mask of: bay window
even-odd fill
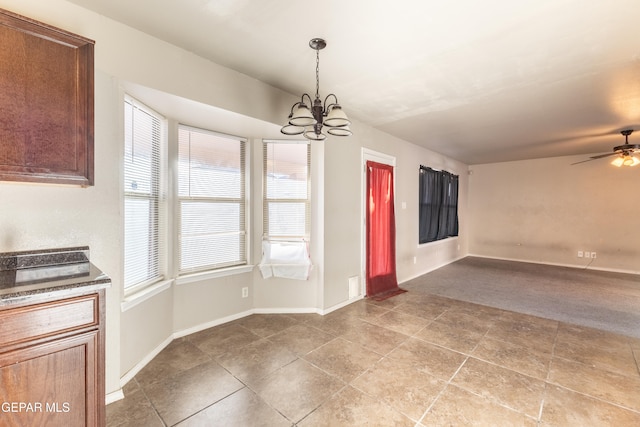
[[[179,269],[181,273],[243,265],[247,263],[247,184],[246,149],[247,141],[243,138],[222,134],[207,130],[180,125],[178,129],[178,197],[180,225],[178,234],[179,246]]]
[[[143,286],[161,279],[163,275],[161,264],[162,245],[161,232],[162,171],[161,164],[161,147],[163,139],[163,117],[157,113],[127,96],[124,105],[124,278],[125,290]]]

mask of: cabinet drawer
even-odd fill
[[[0,311],[0,347],[11,345],[26,341],[43,338],[64,332],[98,325],[99,319],[98,309],[99,307],[97,294],[83,296],[28,306],[14,308]]]

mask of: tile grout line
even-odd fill
[[[165,427],[168,427],[168,425],[160,414],[154,403],[152,401],[148,396],[146,392],[144,387],[138,383],[140,390],[143,394],[153,409],[154,412],[158,418],[162,423]],[[135,376],[134,379],[135,381]]]
[[[466,364],[470,358],[483,361],[483,362],[491,364],[498,367],[503,367],[496,363],[477,358],[472,355],[473,351],[477,348],[482,340],[487,337],[491,329],[495,325],[491,325],[485,332],[472,349],[467,353],[463,353],[434,344],[435,345],[465,355],[465,359],[447,382],[445,386],[425,411],[414,427],[417,427],[424,419],[436,403],[440,397],[450,385],[461,388],[461,389],[480,397],[484,397],[473,390],[468,390],[467,388],[459,386],[453,383],[453,380]],[[519,413],[528,418],[534,418],[525,413],[515,409],[497,400],[490,399],[490,401],[511,411]],[[525,376],[539,381],[540,379],[509,368],[505,368],[517,374]],[[539,423],[540,415],[535,419],[536,423]],[[545,392],[546,390],[546,380],[541,380],[545,385]],[[555,336],[554,338],[554,345],[555,343]],[[556,337],[557,335],[557,329],[556,331]]]
[[[555,351],[559,336],[560,330],[560,323],[559,321],[556,328],[556,332],[554,337],[554,341],[552,346],[550,358],[548,364],[546,377],[544,381],[544,392],[540,404],[537,421],[538,425],[542,422],[542,418],[549,388],[552,384],[550,381],[552,363],[555,356]]]
[[[556,383],[548,383],[549,385],[554,386],[585,397],[608,405],[614,406],[621,409],[640,415],[640,409],[634,409],[615,402],[606,400],[602,398],[588,394],[584,392],[578,391]]]
[[[240,388],[210,404],[194,412],[183,419],[180,420],[171,426],[173,427],[191,418],[213,406],[234,395],[238,393],[242,390],[247,389],[253,392],[246,384],[242,383],[243,387]],[[260,396],[256,394],[257,397],[260,398]]]
[[[631,351],[631,353],[636,365],[636,371],[637,369],[639,376],[640,374],[640,364],[632,343],[630,339],[629,338],[628,343],[629,347]]]
[[[416,425],[421,424],[423,420],[450,385],[452,385],[452,380],[459,372],[466,363],[470,356],[466,355],[465,359],[451,376],[447,382],[446,382],[445,386],[438,394],[431,404],[427,408],[421,417]]]
[[[628,407],[616,402],[604,399],[581,391],[575,390],[559,383],[553,382],[551,379],[551,368],[554,359],[559,359],[587,366],[590,365],[579,361],[555,355],[555,350],[559,335],[560,329],[560,322],[559,322],[554,341],[551,358],[548,371],[547,378],[545,381],[545,396],[549,386],[553,386],[561,388],[570,392],[578,394],[587,398],[591,399],[629,411],[640,414],[640,410]],[[606,371],[622,376],[627,377],[626,375],[604,369]],[[541,404],[540,417],[540,423],[541,420],[543,409]],[[546,403],[546,399],[542,401]],[[635,359],[635,353],[634,355],[634,361]]]
[[[446,382],[442,390],[438,393],[422,415],[415,424],[417,426],[421,424],[445,392],[450,389],[450,386],[459,387],[476,395],[482,397],[481,395],[455,384],[454,379],[467,364],[471,357],[498,366],[502,365],[473,356],[472,353],[477,350],[483,340],[487,339],[490,331],[496,326],[493,321],[482,336],[470,350],[464,352],[455,350],[443,345],[424,340],[416,336],[435,322],[447,312],[455,313],[455,307],[447,309],[434,319],[417,316],[391,309],[374,318],[377,319],[392,312],[422,319],[429,322],[412,335],[397,331],[378,324],[373,324],[365,318],[358,316],[354,316],[367,324],[389,330],[407,337],[385,354],[380,353],[353,341],[347,340],[340,335],[335,335],[297,318],[292,318],[300,325],[304,324],[332,336],[332,339],[311,351],[314,351],[337,339],[342,339],[380,355],[379,360],[371,364],[354,378],[347,382],[317,366],[296,352],[291,350],[292,354],[296,354],[296,358],[267,375],[271,374],[296,361],[301,360],[329,375],[337,378],[342,382],[343,386],[301,418],[298,422],[305,419],[338,394],[351,387],[388,406],[396,412],[406,415],[391,405],[383,398],[379,398],[351,385],[352,382],[364,375],[384,360],[390,359],[389,354],[396,350],[412,338],[426,342],[433,346],[452,351],[465,356],[463,361],[450,378]],[[583,362],[562,357],[555,352],[562,348],[558,346],[562,336],[560,332],[562,322],[558,322],[555,329],[555,333],[545,376],[543,380],[545,387],[540,404],[536,421],[539,425],[542,421],[542,417],[546,404],[551,403],[549,400],[551,387],[557,387],[579,395],[635,413],[640,414],[640,410],[631,408],[584,392],[577,391],[563,385],[552,382],[552,369],[554,360],[565,360],[579,363]],[[265,401],[247,384],[234,375],[218,362],[214,356],[202,350],[187,336],[185,341],[204,353],[209,360],[213,362],[239,381],[244,386],[224,397],[191,414],[179,422],[186,420],[227,398],[239,392],[245,388],[256,394],[258,398],[286,419],[292,421]],[[270,338],[295,326],[291,325],[282,330],[268,336],[260,336],[247,327],[240,324],[241,328],[256,335],[261,340],[271,341]],[[152,408],[154,412],[163,425],[168,426],[148,396],[144,388],[139,385],[140,389]],[[634,352],[631,342],[626,341],[632,353],[632,359],[636,369],[640,374],[640,353]],[[493,401],[508,409],[515,410],[498,401]],[[519,374],[532,377],[528,374],[510,369]],[[530,419],[534,418],[516,410],[516,412],[523,414]],[[500,339],[494,338],[499,342],[508,342]],[[508,311],[501,309],[497,309],[501,311]]]

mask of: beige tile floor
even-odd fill
[[[310,314],[254,315],[173,341],[124,388],[125,398],[106,407],[108,427],[123,426],[386,426],[640,426],[640,340],[593,329],[435,296],[409,292],[382,302],[360,301],[325,316]]]

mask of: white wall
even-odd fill
[[[122,98],[125,91],[132,91],[164,114],[173,114],[197,104],[202,116],[187,124],[197,125],[204,116],[220,118],[215,130],[246,136],[252,141],[252,261],[258,263],[260,252],[261,214],[259,190],[261,184],[260,163],[256,161],[260,138],[278,138],[279,124],[296,98],[276,89],[62,0],[0,0],[0,7],[95,40],[95,159],[95,187],[85,188],[31,184],[0,183],[0,252],[83,245],[89,245],[93,262],[111,276],[114,285],[107,291],[106,383],[107,393],[119,390],[122,377],[175,335],[257,311],[325,310],[348,301],[348,277],[361,275],[361,147],[367,147],[397,157],[396,187],[397,201],[407,201],[407,209],[398,213],[398,278],[405,280],[456,258],[466,251],[465,180],[461,184],[461,252],[444,245],[417,247],[417,204],[418,168],[420,164],[447,169],[465,178],[466,166],[354,122],[354,137],[344,139],[330,138],[325,144],[313,146],[316,167],[313,191],[318,196],[312,218],[312,253],[316,267],[311,281],[303,283],[285,280],[265,281],[256,272],[170,285],[167,289],[125,310],[121,310],[123,266],[122,179]],[[240,288],[250,286],[250,298],[241,298]],[[169,268],[169,278],[174,277],[175,269]],[[411,263],[414,255],[419,263]]]
[[[640,212],[640,199],[636,188],[640,180],[640,168],[616,167],[609,164],[610,158],[570,166],[575,162],[586,159],[586,155],[471,166],[473,174],[470,178],[469,209],[471,224],[470,253],[484,256],[581,267],[636,273],[640,273],[640,228],[637,223]],[[577,251],[597,252],[597,259],[577,258]]]
[[[466,165],[374,129],[356,124],[351,127],[355,135],[348,139],[332,139],[325,142],[325,257],[324,308],[328,309],[348,300],[348,278],[357,275],[364,281],[361,259],[361,249],[363,240],[362,187],[363,166],[361,160],[362,147],[396,158],[395,178],[396,216],[396,250],[397,276],[400,283],[404,282],[462,257],[467,253],[467,237],[469,232],[467,210],[468,175]],[[418,245],[418,203],[419,169],[420,165],[446,170],[460,176],[459,207],[460,237],[423,245]],[[406,203],[406,209],[402,209],[402,202]]]

